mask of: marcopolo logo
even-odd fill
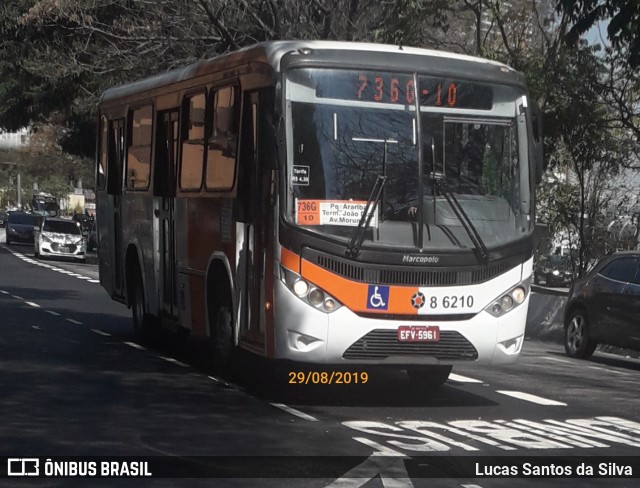
[[[431,255],[432,256],[412,255],[403,255],[402,262],[410,264],[434,264],[439,262],[439,257]]]
[[[39,476],[39,458],[8,458],[7,463],[7,476]]]

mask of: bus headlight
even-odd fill
[[[319,310],[329,313],[338,309],[342,305],[337,300],[320,288],[309,283],[297,274],[281,266],[281,279],[290,290],[298,297]]]
[[[324,293],[320,290],[316,288],[314,288],[309,292],[308,299],[309,303],[310,303],[316,307],[321,306],[324,300]]]
[[[484,309],[493,316],[498,317],[516,308],[524,302],[529,291],[528,279],[503,294]]]
[[[303,297],[307,294],[309,287],[306,281],[299,279],[294,282],[292,289],[295,294],[299,297]]]

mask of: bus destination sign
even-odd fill
[[[414,78],[412,74],[400,73],[361,71],[335,71],[326,77],[316,72],[319,76],[316,87],[316,95],[320,98],[331,98],[347,100],[385,103],[389,104],[414,105],[416,92],[420,94],[420,105],[430,107],[457,108],[483,110],[491,110],[493,102],[493,92],[491,86],[487,84],[452,78],[425,76],[418,76],[418,89],[416,90]]]

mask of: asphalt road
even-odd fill
[[[637,456],[640,445],[640,361],[598,351],[590,362],[567,358],[554,334],[539,333],[558,330],[556,303],[534,294],[531,316],[540,317],[529,329],[520,362],[508,367],[459,366],[443,388],[435,393],[413,390],[404,373],[363,368],[350,371],[369,374],[366,384],[322,385],[290,385],[290,373],[305,370],[298,365],[266,363],[247,357],[245,367],[232,376],[219,376],[210,364],[203,344],[195,340],[180,346],[169,336],[152,345],[140,345],[133,340],[129,310],[110,300],[98,282],[96,266],[35,260],[29,246],[6,247],[0,232],[0,456],[167,456],[155,460],[215,463],[221,458],[186,458],[190,456],[240,456],[225,460],[230,479],[90,480],[91,486],[281,486],[388,487],[637,486],[637,479],[502,478],[492,471],[499,460],[549,456],[560,464],[589,460],[588,456]],[[87,479],[60,478],[25,481],[4,478],[0,486],[87,486]],[[470,470],[466,456],[492,456],[485,463]],[[251,456],[279,456],[267,460]],[[616,457],[621,466],[629,460]]]

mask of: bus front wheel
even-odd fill
[[[140,273],[137,273],[133,281],[133,288],[131,291],[131,306],[135,337],[142,342],[147,342],[151,340],[154,326],[153,319],[149,314],[145,313],[145,306],[144,289],[142,279]]]
[[[435,390],[443,385],[447,380],[452,370],[452,366],[430,366],[432,367],[416,368],[408,368],[407,373],[412,386],[429,391]]]
[[[214,317],[212,334],[213,344],[213,359],[214,365],[217,371],[225,373],[229,372],[235,349],[235,344],[233,330],[233,317],[230,305],[224,302],[218,302],[214,308]]]

